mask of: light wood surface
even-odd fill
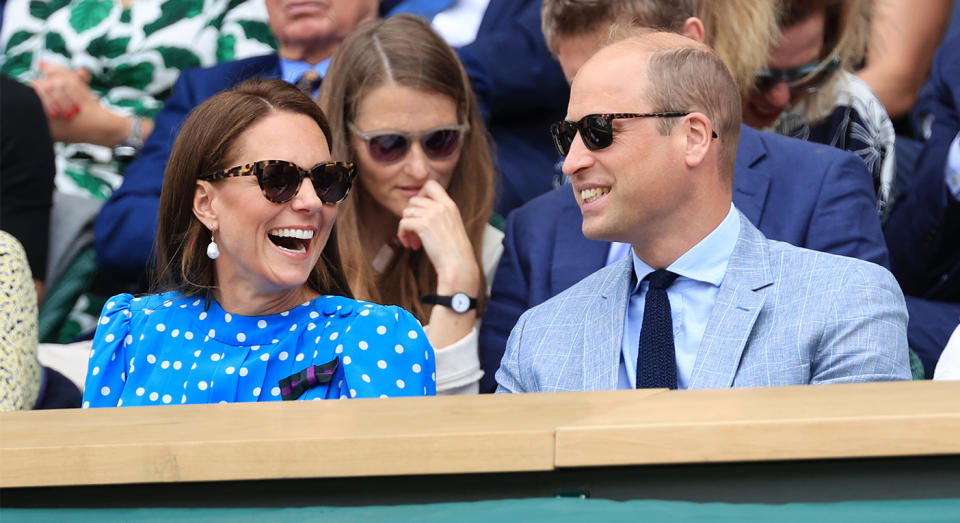
[[[898,383],[697,391],[658,390],[245,404],[22,412],[0,414],[0,487],[76,485],[493,472],[549,471],[557,468],[608,465],[960,454],[960,382],[906,382]]]

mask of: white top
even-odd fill
[[[933,380],[960,380],[960,325],[958,325],[951,336],[942,352],[934,373]]]
[[[479,381],[484,373],[480,367],[478,336],[481,319],[478,317],[474,328],[465,336],[453,344],[443,347],[435,347],[437,374],[437,395],[474,394],[479,393]],[[484,233],[482,244],[482,266],[487,286],[486,291],[489,295],[494,275],[503,251],[502,241],[504,236],[503,232],[488,224]],[[423,328],[429,337],[429,324]]]

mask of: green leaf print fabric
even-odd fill
[[[189,67],[210,66],[222,61],[273,53],[272,36],[257,27],[266,27],[267,14],[263,0],[135,0],[126,8],[117,0],[7,0],[0,35],[0,72],[28,83],[40,76],[40,64],[46,62],[74,69],[85,68],[90,74],[90,86],[105,107],[119,114],[153,118],[173,88],[181,70]],[[60,297],[60,314],[45,306],[40,315],[40,323],[49,326],[49,339],[67,341],[85,326],[96,325],[99,307],[84,306],[103,302],[86,292],[95,272],[90,236],[81,234],[65,252],[80,253],[69,260],[51,260],[52,264],[62,263],[69,268],[59,279],[47,282],[49,296]],[[86,144],[57,143],[55,151],[57,156],[56,192],[104,201],[122,181],[122,166],[113,161],[110,148]],[[92,216],[70,218],[92,221]]]
[[[71,26],[78,34],[93,28],[105,20],[114,6],[113,0],[80,0],[75,7],[72,8],[69,21]]]
[[[108,38],[106,34],[91,41],[86,51],[93,57],[114,59],[124,54],[129,45],[130,37],[117,38],[113,39]]]
[[[203,0],[169,0],[161,6],[161,15],[158,19],[144,27],[144,31],[146,35],[150,35],[158,30],[169,26],[184,18],[189,18],[197,16],[201,13],[203,5]]]
[[[163,98],[171,92],[181,69],[210,66],[221,61],[266,54],[274,50],[275,42],[266,24],[267,16],[263,0],[136,0],[124,8],[119,0],[8,0],[0,36],[0,72],[28,83],[40,76],[40,64],[46,62],[75,69],[84,68],[91,74],[90,86],[105,107],[119,114],[151,118],[162,108]],[[122,182],[122,166],[113,162],[110,148],[86,144],[60,144],[56,145],[57,161],[57,190],[103,200]]]

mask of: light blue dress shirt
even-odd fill
[[[324,78],[330,65],[330,59],[324,60],[313,66],[305,62],[295,61],[290,60],[280,57],[280,64],[283,80],[289,83],[294,84],[307,70],[312,68],[318,74],[320,78]],[[311,96],[316,97],[319,88]]]
[[[671,310],[677,366],[678,388],[685,389],[690,379],[700,345],[740,230],[740,217],[732,203],[728,214],[714,230],[666,268],[679,276],[667,290]],[[626,310],[624,333],[621,344],[621,360],[619,370],[618,389],[632,389],[636,387],[636,369],[640,336],[647,289],[650,284],[642,279],[655,270],[638,258],[628,244],[615,243],[611,247],[608,257],[608,264],[618,260],[629,252],[632,258],[637,283]]]

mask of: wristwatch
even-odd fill
[[[421,303],[439,305],[445,306],[451,309],[455,312],[462,314],[477,307],[477,299],[468,297],[465,293],[459,292],[452,295],[425,295],[420,297]]]
[[[131,162],[139,153],[143,146],[143,134],[141,118],[134,116],[133,119],[130,134],[126,140],[116,145],[112,149],[112,153],[114,160],[121,162]]]

